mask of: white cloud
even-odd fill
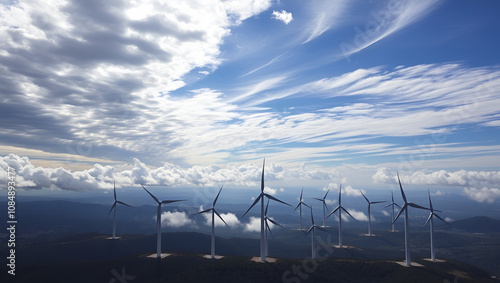
[[[431,193],[432,196],[441,196],[446,194],[446,193],[439,190],[434,193]]]
[[[361,221],[368,221],[368,216],[364,213],[360,211],[352,210],[348,210],[349,212],[356,220]],[[353,220],[347,214],[346,216],[344,212],[342,215],[342,219],[348,221],[348,219]],[[376,221],[376,219],[371,214],[371,219],[372,221]]]
[[[381,211],[384,216],[391,216],[391,214],[384,210]]]
[[[272,18],[278,20],[279,20],[286,24],[289,24],[293,19],[292,13],[286,12],[288,11],[282,10],[281,12],[274,10],[272,14]]]
[[[496,201],[498,199],[500,199],[500,189],[496,188],[490,188],[484,187],[481,189],[479,189],[472,187],[468,188],[464,188],[463,190],[465,194],[468,198],[478,202],[483,202],[492,203]]]
[[[161,214],[162,227],[164,225],[168,226],[166,227],[171,227],[176,228],[192,224],[193,222],[188,216],[185,212],[180,212],[176,211],[172,212],[170,211],[166,211]]]
[[[264,190],[265,193],[272,195],[276,195],[277,191],[277,189],[273,189],[269,187],[265,187]]]
[[[256,217],[250,217],[250,221],[247,223],[245,225],[244,231],[249,232],[260,232],[261,230],[261,222],[260,224],[261,219]]]
[[[332,28],[336,27],[340,22],[341,18],[347,7],[349,1],[341,0],[325,0],[321,1],[315,1],[310,3],[309,8],[310,17],[309,22],[305,25],[303,37],[307,38],[301,43],[306,43],[311,41],[320,36],[327,31]]]
[[[497,184],[500,182],[500,171],[471,171],[461,170],[453,172],[449,172],[444,170],[435,171],[421,170],[415,172],[410,175],[406,175],[400,174],[401,182],[406,184],[421,185],[433,185],[456,186],[489,186]],[[395,175],[388,168],[379,168],[372,178],[374,182],[383,183],[396,183],[397,181]]]
[[[449,223],[450,223],[455,221],[456,220],[448,217],[445,217],[445,221]]]
[[[353,38],[352,44],[344,42],[340,45],[342,50],[342,55],[347,57],[366,48],[415,22],[419,20],[432,11],[440,1],[438,0],[412,0],[408,1],[388,1],[387,6],[380,10],[371,12],[372,19],[364,25],[365,31],[358,28],[355,29],[356,34]]]
[[[242,224],[234,213],[222,213],[218,212],[224,220],[228,225],[231,228],[235,228]],[[205,224],[209,226],[211,226],[212,225],[211,212],[207,212],[202,214],[205,219]],[[216,215],[214,215],[214,223],[215,227],[226,227],[226,226],[222,220]],[[200,206],[200,211],[202,211],[204,206]]]

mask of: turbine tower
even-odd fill
[[[395,219],[394,210],[394,206],[396,206],[400,208],[400,206],[394,202],[393,192],[391,190],[391,196],[392,202],[388,205],[384,207],[386,208],[390,206],[392,207],[392,221],[391,228],[392,228],[391,232],[392,232],[396,231],[394,229],[394,217]]]
[[[411,266],[410,246],[409,245],[409,225],[408,220],[409,222],[408,213],[408,206],[420,209],[429,209],[410,202],[408,202],[403,190],[402,186],[400,181],[399,174],[397,174],[399,184],[402,198],[403,198],[404,203],[393,222],[394,223],[399,217],[404,210],[404,218],[405,240],[405,262],[407,266]]]
[[[326,198],[329,192],[329,189],[328,189],[325,195],[322,199],[318,198],[315,198],[316,200],[321,201],[323,205],[322,204],[323,210],[323,227],[326,227],[325,222],[325,217],[326,219],[325,214],[326,210],[328,210],[328,208],[326,202]]]
[[[156,201],[158,205],[157,210],[157,220],[156,224],[157,236],[157,258],[161,258],[161,208],[162,204],[167,204],[175,202],[183,201],[185,200],[163,200],[161,201],[155,196],[151,193],[143,186],[142,186],[145,191]]]
[[[339,193],[339,205],[325,218],[327,218],[333,214],[338,211],[339,213],[338,218],[339,218],[338,222],[339,238],[339,248],[342,248],[342,210],[355,220],[356,220],[341,204],[341,186],[340,184]]]
[[[374,201],[370,202],[367,197],[363,194],[361,190],[360,191],[361,193],[367,202],[368,204],[368,236],[371,236],[371,214],[370,212],[372,203],[373,204],[382,203],[386,201]]]
[[[273,224],[281,227],[284,228],[283,226],[275,221],[269,217],[268,216],[267,211],[268,213],[269,200],[270,199],[268,199],[265,210],[265,221],[266,231],[264,235],[265,237],[265,252],[266,258],[268,255],[268,239],[267,232],[268,230],[272,237],[272,234],[271,229],[269,225],[269,221],[270,222]]]
[[[215,231],[214,227],[215,219],[215,214],[222,220],[225,225],[229,227],[229,226],[215,209],[215,205],[221,192],[223,187],[221,187],[214,201],[213,202],[212,208],[207,209],[194,214],[193,215],[205,213],[211,211],[212,226],[211,243],[211,259],[215,259]]]
[[[254,202],[244,214],[243,213],[242,219],[260,200],[261,204],[261,227],[260,250],[260,255],[261,261],[266,261],[265,248],[265,220],[264,201],[264,197],[290,206],[289,204],[278,199],[268,194],[264,193],[264,174],[265,160],[264,158],[263,165],[261,181],[261,192]]]
[[[427,220],[424,225],[426,225],[430,220],[430,230],[431,250],[431,260],[434,261],[435,261],[435,255],[433,237],[433,216],[437,217],[439,219],[445,223],[447,223],[446,221],[433,211],[441,212],[443,211],[438,210],[434,210],[433,207],[430,195],[430,192],[428,191],[429,200],[430,210],[430,214]]]
[[[316,254],[314,237],[314,230],[317,229],[327,232],[328,231],[319,226],[315,225],[313,215],[312,206],[310,207],[311,211],[311,216],[312,226],[309,228],[304,237],[305,237],[311,232],[312,232],[311,236],[312,242],[312,258],[314,259],[316,258]]]
[[[110,239],[114,240],[117,239],[116,236],[116,208],[117,204],[119,204],[131,207],[133,207],[123,202],[117,200],[116,194],[116,190],[115,181],[114,182],[114,202],[107,216],[108,218],[110,214],[114,209],[113,226],[113,230],[112,237],[108,239]]]
[[[302,219],[302,205],[306,205],[304,206],[309,207],[308,205],[303,202],[303,197],[302,199],[303,193],[303,189],[302,189],[300,197],[300,200],[298,204],[294,210],[295,211],[296,211],[298,207],[299,209],[300,221],[300,230],[303,230]]]

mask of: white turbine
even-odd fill
[[[215,205],[221,192],[223,187],[221,187],[214,201],[213,202],[212,208],[207,209],[194,214],[193,215],[205,213],[211,211],[212,226],[211,243],[211,259],[215,259],[215,231],[214,227],[215,225],[215,214],[222,220],[225,225],[229,227],[229,226],[215,209]]]
[[[133,207],[123,202],[117,200],[116,193],[115,180],[114,183],[114,202],[107,216],[108,218],[110,214],[114,209],[113,225],[113,229],[112,238],[109,239],[115,240],[116,238],[116,208],[117,204],[119,204],[131,207]]]
[[[269,217],[268,218],[268,213],[269,199],[268,199],[265,210],[265,221],[266,231],[264,235],[265,237],[265,252],[266,258],[268,255],[268,239],[267,232],[268,230],[272,237],[273,236],[269,224],[270,221],[273,224],[281,227],[284,228],[283,226],[275,221]]]
[[[394,229],[394,217],[395,219],[394,210],[394,206],[396,206],[400,208],[400,206],[394,202],[393,192],[391,190],[391,196],[392,202],[388,205],[384,207],[386,208],[390,206],[392,207],[392,225],[391,223],[392,232],[396,231]]]
[[[300,230],[303,230],[302,219],[302,205],[306,205],[304,206],[309,207],[308,205],[303,202],[303,197],[302,199],[303,193],[303,189],[302,189],[300,197],[300,200],[298,204],[294,210],[295,211],[296,211],[298,207],[299,209],[300,221]]]
[[[328,208],[326,202],[326,198],[329,192],[329,189],[328,189],[325,195],[322,199],[318,198],[315,198],[316,200],[321,201],[323,205],[322,204],[323,212],[323,227],[326,227],[325,222],[326,217],[325,214],[327,209],[328,211]]]
[[[316,258],[316,254],[314,236],[315,238],[314,233],[315,229],[318,229],[323,231],[328,232],[328,231],[319,226],[315,225],[313,215],[312,205],[310,208],[311,212],[311,218],[312,226],[309,228],[304,237],[308,235],[311,231],[312,232],[311,236],[312,242],[312,257],[313,259]]]
[[[399,217],[404,210],[405,214],[404,217],[405,239],[405,262],[407,266],[411,266],[410,246],[409,245],[409,225],[408,220],[409,222],[408,213],[408,206],[421,209],[429,209],[410,202],[408,202],[403,190],[402,186],[400,181],[399,174],[397,174],[399,184],[401,193],[404,203],[393,222],[394,225],[394,223]]]
[[[264,193],[264,175],[265,159],[264,159],[262,172],[261,183],[261,192],[254,202],[249,208],[243,215],[242,218],[260,201],[261,201],[261,227],[260,250],[260,255],[261,261],[266,261],[265,248],[265,222],[264,201],[264,197],[290,206],[289,204],[278,199],[268,194]]]
[[[157,258],[161,258],[161,208],[162,204],[167,204],[175,202],[183,201],[185,200],[163,200],[161,201],[155,196],[151,193],[143,186],[142,186],[145,191],[156,201],[158,205],[157,210],[157,220],[156,224],[157,234]]]
[[[431,260],[434,261],[435,261],[435,255],[433,237],[433,216],[437,217],[437,218],[446,223],[448,223],[446,221],[433,211],[441,212],[443,211],[438,210],[434,210],[433,207],[430,195],[430,192],[428,192],[430,209],[430,214],[427,220],[424,225],[426,225],[429,221],[430,223],[430,230],[431,250]]]
[[[355,220],[356,220],[341,204],[341,186],[340,184],[339,193],[339,205],[325,218],[327,218],[333,214],[337,211],[339,211],[338,220],[339,239],[339,248],[342,248],[342,210],[348,214],[349,216]]]
[[[371,205],[373,204],[382,203],[386,201],[376,201],[370,202],[367,197],[363,194],[361,190],[360,191],[361,193],[367,202],[368,204],[368,236],[371,236]]]

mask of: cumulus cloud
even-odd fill
[[[265,187],[264,190],[265,193],[272,195],[276,195],[277,191],[277,189],[273,189],[269,187]]]
[[[289,24],[293,19],[292,13],[285,11],[286,10],[278,11],[274,10],[272,14],[272,18],[277,20],[281,21],[286,24]]]
[[[237,227],[242,224],[241,223],[238,218],[234,213],[219,213],[224,220],[228,225],[229,227],[233,228]],[[209,226],[211,226],[212,225],[211,212],[207,212],[207,213],[202,214],[205,220],[205,224]],[[214,215],[214,223],[215,227],[224,227],[226,226],[222,220],[216,215]],[[202,205],[199,210],[201,211],[204,210]]]
[[[260,223],[261,219],[256,217],[250,217],[250,221],[247,223],[245,225],[244,231],[249,232],[260,232],[261,230],[261,225]]]
[[[363,212],[355,210],[348,210],[349,212],[356,220],[361,221],[368,221],[368,216]],[[351,218],[347,215],[342,214],[343,221],[348,219],[352,220],[352,218]],[[372,221],[376,221],[376,219],[371,214],[371,219]]]
[[[483,202],[492,203],[496,201],[498,199],[500,199],[500,189],[496,188],[490,188],[484,187],[481,189],[479,189],[472,187],[468,188],[464,188],[463,190],[466,196],[469,198],[478,202]]]
[[[432,185],[455,186],[489,186],[497,184],[500,182],[500,171],[471,171],[461,170],[453,172],[449,172],[444,170],[436,171],[420,170],[408,175],[400,174],[401,182],[405,184],[420,185]],[[377,183],[397,183],[397,179],[396,175],[386,168],[379,168],[376,173],[372,177],[373,181]]]
[[[162,225],[166,225],[167,227],[171,227],[176,228],[181,227],[192,224],[193,222],[188,216],[185,212],[172,211],[166,211],[161,214],[161,219]]]
[[[384,210],[381,211],[384,216],[391,216],[391,214]]]
[[[215,186],[225,182],[233,185],[250,186],[258,184],[260,180],[262,167],[252,164],[245,164],[237,166],[201,166],[197,165],[187,168],[167,163],[160,167],[151,167],[134,157],[133,163],[117,166],[95,164],[91,169],[76,171],[70,171],[63,168],[50,168],[34,166],[27,157],[22,157],[14,154],[10,154],[0,158],[0,180],[6,185],[8,166],[12,167],[16,171],[18,187],[22,189],[38,189],[47,188],[80,191],[99,189],[112,189],[114,180],[117,186],[150,185],[177,186]],[[308,170],[304,167],[297,169],[285,169],[280,166],[270,163],[266,170],[266,180],[282,180],[293,178],[308,180],[318,178],[328,178],[335,175],[335,172],[317,169]],[[279,190],[266,187],[266,192],[274,196]]]

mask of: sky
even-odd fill
[[[316,1],[272,0],[136,1],[20,1],[8,0],[0,2],[0,187],[7,188],[9,166],[17,173],[16,187],[27,192],[112,190],[114,180],[118,188],[137,186],[190,187],[222,186],[253,189],[258,184],[263,160],[266,159],[266,184],[280,195],[289,187],[336,188],[341,183],[354,189],[395,188],[397,171],[406,187],[435,190],[447,188],[476,202],[500,203],[500,55],[499,2],[418,0],[360,1],[334,0]]]

